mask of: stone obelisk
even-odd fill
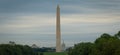
[[[60,9],[59,5],[57,5],[56,18],[56,52],[61,52],[61,36],[60,23]]]

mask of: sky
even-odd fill
[[[0,0],[0,44],[4,43],[8,43],[9,41],[13,41],[17,43],[17,44],[30,45],[35,44],[40,47],[55,47],[56,35],[56,8],[59,3],[60,8],[61,22],[61,35],[62,43],[64,39],[66,46],[72,46],[77,43],[84,42],[94,42],[96,38],[100,37],[103,33],[107,33],[113,35],[119,31],[120,31],[120,0]]]

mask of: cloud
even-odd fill
[[[75,44],[73,42],[87,41],[93,41],[99,36],[103,33],[108,33],[113,34],[119,30],[120,30],[119,26],[120,20],[119,16],[120,14],[120,1],[118,0],[73,0],[67,0],[61,1],[63,0],[58,1],[54,0],[55,1],[41,0],[18,0],[0,0],[0,31],[0,42],[3,41],[1,42],[12,40],[18,41],[16,42],[20,43],[24,43],[19,41],[23,40],[25,42],[30,44],[31,42],[34,43],[39,44],[40,41],[38,40],[45,40],[41,42],[43,45],[44,46],[48,46],[49,41],[53,43],[51,44],[55,44],[53,40],[55,40],[56,20],[56,7],[58,3],[60,4],[61,12],[61,26],[62,38],[65,39],[67,44],[71,46],[71,45]],[[47,42],[44,42],[45,41]]]
[[[82,15],[80,14],[73,14],[69,15],[65,15],[61,17],[61,20],[63,21],[61,21],[63,25],[69,23],[69,24],[80,23],[94,23],[92,24],[96,23],[100,24],[99,23],[103,24],[107,24],[112,23],[120,22],[119,20],[120,20],[119,18],[120,16],[109,16],[109,14],[105,15],[107,14],[88,14],[90,15],[86,14],[88,15],[84,14]]]
[[[5,30],[5,32],[16,31],[14,32],[19,31],[17,32],[21,31],[23,32],[26,31],[36,31],[34,30],[39,31],[37,30],[41,31],[39,30],[43,31],[41,30],[48,30],[46,29],[45,28],[53,26],[54,28],[55,24],[55,17],[53,15],[49,14],[36,14],[38,15],[34,15],[22,16],[17,16],[13,18],[14,17],[11,18],[10,16],[11,19],[10,20],[6,20],[5,22],[0,24],[1,27],[0,28],[2,31],[1,30],[2,34]]]
[[[98,14],[101,13],[99,14],[104,13],[113,13],[117,14],[115,13],[119,14],[120,14],[119,11],[120,13],[119,8],[120,10],[120,4],[119,3],[120,1],[118,0],[98,0],[100,1],[96,0],[79,0],[81,1],[71,2],[64,5],[63,3],[61,6],[62,11],[60,11],[64,13],[63,14],[65,13],[70,14],[74,13],[87,14]],[[72,3],[72,4],[71,5],[71,3]]]
[[[49,34],[54,34],[55,30],[56,20],[56,18],[54,14],[35,14],[33,15],[28,15],[18,16],[12,17],[10,18],[12,19],[8,20],[2,24],[2,22],[0,26],[1,26],[0,29],[2,30],[1,33],[24,33],[22,34],[27,33],[32,33],[36,34],[37,32],[37,34],[41,33],[46,34],[44,33]],[[89,30],[94,30],[93,33],[96,32],[101,31],[99,32],[104,32],[101,30],[105,28],[98,29],[100,26],[105,26],[117,24],[118,25],[117,23],[120,23],[119,18],[119,16],[117,16],[109,14],[105,13],[107,14],[70,14],[62,15],[61,18],[61,26],[63,29],[63,33],[79,33],[81,32],[76,29],[82,28],[81,27],[86,29],[86,31]],[[69,26],[73,26],[72,28],[68,28]],[[85,27],[87,26],[91,26],[89,28]],[[98,26],[99,26],[99,27],[95,27],[96,26]],[[92,28],[93,26],[94,26],[94,28]],[[108,28],[107,31],[109,30]],[[87,33],[87,32],[83,32],[86,33]],[[84,31],[84,29],[82,30]]]

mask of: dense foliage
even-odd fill
[[[26,45],[22,46],[24,45],[20,45],[14,44],[16,45],[6,44],[0,44],[0,55],[35,55],[37,54],[33,52],[32,48]]]
[[[40,48],[33,48],[33,51],[36,52],[55,52],[55,49],[53,48],[47,47],[44,47]]]
[[[65,52],[44,52],[44,55],[67,55],[67,53]]]
[[[68,54],[69,55],[120,55],[120,30],[118,33],[113,36],[110,35],[105,33],[106,34],[101,35],[98,39],[96,39],[94,43],[86,42],[80,43],[75,45],[73,48],[69,49]]]

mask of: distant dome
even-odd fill
[[[63,41],[62,46],[65,46],[65,43]]]
[[[38,48],[39,47],[35,44],[34,44],[30,47],[34,48]]]
[[[66,49],[66,47],[64,42],[63,40],[62,47],[62,48],[63,53]]]

